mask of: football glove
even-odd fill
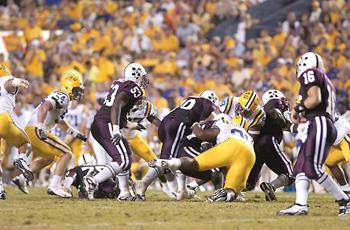
[[[305,111],[305,107],[301,104],[297,104],[294,108],[294,109],[297,113],[301,113]]]
[[[112,132],[113,134],[111,140],[114,145],[115,145],[119,144],[120,140],[121,140],[122,136],[119,129],[119,125],[113,125],[113,132]]]
[[[85,142],[87,141],[87,137],[76,130],[70,127],[70,129],[69,127],[67,131],[70,135],[74,136],[74,137],[79,139]]]
[[[28,88],[30,83],[26,80],[18,78],[14,78],[12,81],[12,85],[13,87],[17,87]]]
[[[38,135],[41,140],[45,140],[49,137],[48,136],[45,131],[41,128],[38,128],[37,131],[38,131]]]

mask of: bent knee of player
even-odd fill
[[[313,166],[315,167],[306,167],[304,170],[305,175],[310,179],[312,179],[317,180],[321,175],[322,177],[322,175],[324,171],[322,168],[323,167],[317,166]],[[317,173],[318,172],[320,173]]]

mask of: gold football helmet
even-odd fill
[[[83,84],[82,77],[81,73],[75,70],[70,70],[63,73],[61,81],[61,86],[62,86],[61,90],[65,92],[69,95],[72,100],[80,100],[82,97],[84,92],[84,88]]]
[[[239,114],[246,118],[250,117],[253,113],[254,114],[257,109],[259,109],[259,106],[260,100],[256,92],[250,90],[245,92],[239,97],[238,109],[237,107],[237,109]]]
[[[10,71],[7,66],[3,65],[0,65],[0,77],[10,76],[12,75]]]

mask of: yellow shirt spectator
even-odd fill
[[[39,26],[36,25],[32,27],[30,25],[28,26],[24,29],[24,36],[26,40],[27,41],[29,42],[33,40],[34,39],[39,39],[40,41],[42,30]]]
[[[44,51],[43,50],[34,48],[35,49],[29,50],[26,54],[25,59],[26,69],[28,72],[29,73],[35,77],[40,77],[40,78],[44,76],[43,62],[46,60],[46,56]]]
[[[169,61],[164,61],[162,62],[154,68],[153,72],[159,74],[169,74],[173,75],[177,73],[178,69],[175,61],[171,61],[167,60]]]
[[[101,57],[98,61],[98,64],[99,74],[97,78],[97,82],[106,82],[111,81],[115,72],[114,66],[112,62],[106,58],[105,57]]]

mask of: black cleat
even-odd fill
[[[0,194],[0,200],[5,200],[6,198],[6,192],[5,191],[1,191]]]
[[[33,174],[27,164],[24,159],[20,158],[18,158],[13,162],[15,163],[13,163],[16,168],[21,171],[21,172],[24,176],[28,182],[33,180]]]
[[[339,204],[339,212],[338,216],[345,216],[350,214],[350,200],[345,200],[343,199],[336,202],[340,203]]]
[[[266,182],[262,182],[260,185],[261,190],[265,193],[265,200],[268,201],[276,201],[277,199],[275,194],[275,190],[273,186],[270,183]]]

